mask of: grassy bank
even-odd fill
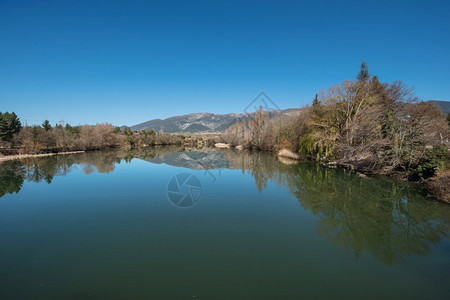
[[[70,151],[66,152],[47,153],[37,154],[24,154],[14,155],[0,156],[0,162],[4,161],[13,160],[30,158],[45,157],[57,155],[65,155],[72,154],[83,153],[86,151]]]

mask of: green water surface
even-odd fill
[[[156,148],[143,151],[107,151],[13,161],[0,163],[0,299],[315,299],[329,298],[358,299],[447,299],[450,294],[450,206],[433,200],[416,185],[385,178],[363,177],[340,170],[323,168],[314,164],[282,161],[272,154],[229,150],[209,150],[184,151],[174,148]],[[173,201],[169,192],[182,202]]]

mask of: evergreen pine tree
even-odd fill
[[[1,113],[0,111],[0,140],[9,141],[11,140],[14,135],[18,133],[21,129],[22,128],[21,123],[18,117],[14,112],[10,113],[9,112]]]
[[[370,77],[369,71],[367,63],[363,60],[361,64],[360,71],[357,76],[357,79],[360,81],[367,81],[371,78]]]
[[[312,105],[315,106],[320,104],[320,102],[318,98],[318,96],[319,95],[315,94],[315,98],[313,100]]]
[[[52,127],[49,121],[47,120],[45,120],[42,124],[42,126],[45,131],[49,131]]]

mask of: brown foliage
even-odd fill
[[[426,178],[447,165],[450,132],[446,117],[439,109],[426,102],[420,102],[415,96],[412,89],[399,81],[391,83],[379,83],[377,76],[363,80],[347,80],[324,91],[315,99],[312,107],[304,108],[300,115],[271,119],[260,109],[248,123],[241,122],[230,127],[224,135],[224,141],[233,145],[242,145],[249,148],[274,151],[284,148],[295,151],[318,160],[338,160],[341,165],[347,165],[360,171],[389,174],[400,171],[407,175],[415,176],[421,179]]]
[[[446,170],[448,171],[443,171],[439,172],[433,177],[425,181],[424,184],[433,195],[434,196],[445,202],[450,203],[450,170]]]
[[[240,145],[247,148],[271,151],[273,151],[285,148],[294,151],[298,151],[298,140],[305,130],[305,124],[304,119],[307,115],[304,111],[287,116],[280,116],[276,118],[270,118],[266,112],[260,107],[253,119],[249,120],[247,125],[244,121],[236,123],[228,128],[223,135],[223,141],[234,146]]]

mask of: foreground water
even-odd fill
[[[446,299],[450,293],[450,206],[434,201],[415,185],[382,178],[367,178],[306,163],[294,164],[269,154],[222,150],[180,151],[176,149],[149,149],[143,152],[97,152],[0,163],[0,299],[288,299],[311,298],[417,298]]]

